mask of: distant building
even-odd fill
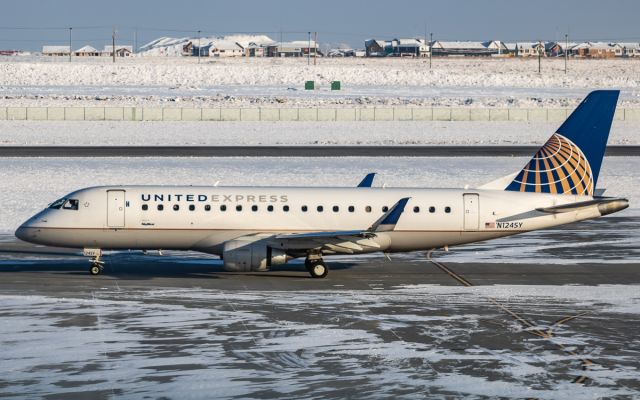
[[[126,45],[115,45],[115,53],[116,57],[130,57],[133,53],[133,47]],[[105,45],[103,50],[101,53],[102,56],[113,56],[113,45]]]
[[[617,43],[622,49],[621,56],[624,57],[640,57],[640,43]]]
[[[237,43],[229,40],[219,39],[215,39],[210,45],[208,55],[211,57],[240,57],[244,55],[244,49]]]
[[[385,52],[386,43],[384,40],[374,39],[369,39],[365,41],[365,51],[366,57],[383,57],[387,55],[386,50]],[[389,44],[388,48],[391,49],[391,47]]]
[[[266,46],[267,56],[270,57],[305,57],[308,55],[313,56],[317,54],[321,56],[322,54],[319,50],[316,41],[293,41],[289,42],[274,43]]]
[[[500,50],[499,46],[493,44],[495,42],[454,41],[434,41],[431,46],[431,49],[433,56],[490,56],[494,54],[498,54]],[[493,47],[488,47],[490,43]]]
[[[244,49],[245,56],[250,57],[265,57],[266,54],[265,47],[253,42],[250,42]]]
[[[544,52],[545,47],[544,43],[540,42],[518,42],[517,45],[517,53],[518,57],[533,57],[544,56],[546,55],[545,50]]]
[[[392,49],[391,55],[401,57],[427,57],[429,53],[429,45],[425,40],[421,39],[395,39],[391,41]]]
[[[42,55],[49,56],[69,56],[71,51],[69,46],[53,46],[45,45],[42,49]]]
[[[74,55],[78,57],[89,56],[100,56],[100,51],[91,46],[87,45],[86,45],[74,51]]]
[[[577,57],[584,58],[612,58],[616,57],[616,46],[609,43],[601,42],[583,42],[576,46],[571,49],[573,55]]]

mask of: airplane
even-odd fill
[[[356,187],[281,187],[163,186],[99,186],[77,190],[55,201],[21,225],[14,234],[21,240],[42,245],[82,248],[84,256],[91,257],[89,273],[96,276],[103,271],[103,250],[158,249],[196,251],[220,256],[226,271],[265,271],[296,258],[304,258],[306,268],[312,278],[325,278],[330,271],[323,257],[338,254],[389,253],[438,249],[512,235],[600,217],[628,208],[628,200],[620,197],[604,197],[596,186],[619,94],[619,90],[599,90],[590,93],[521,170],[473,189],[404,188],[372,187],[374,174],[370,174]]]

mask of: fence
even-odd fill
[[[372,108],[172,108],[150,107],[0,107],[0,120],[61,121],[510,121],[533,122],[563,122],[573,109],[549,108],[395,108],[378,107]],[[640,108],[618,108],[613,119],[623,121],[640,121]]]

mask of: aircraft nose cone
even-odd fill
[[[27,224],[22,224],[15,232],[15,236],[19,239],[24,241],[28,241],[28,226],[25,225]]]

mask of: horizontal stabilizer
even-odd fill
[[[628,207],[628,200],[623,198],[600,198],[592,200],[550,207],[536,208],[536,211],[554,214],[579,211],[591,207],[596,206],[602,215],[604,215],[619,211]]]
[[[374,172],[367,174],[358,185],[357,187],[372,187],[372,186],[376,173]]]

